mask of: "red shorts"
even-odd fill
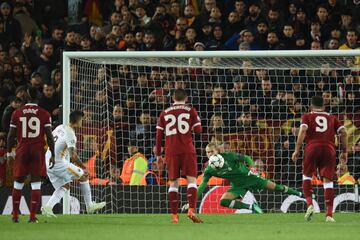
[[[311,145],[309,148],[305,148],[303,168],[303,174],[310,177],[315,174],[316,176],[318,170],[321,177],[325,177],[332,180],[334,176],[336,167],[336,152],[334,148],[326,145]]]
[[[180,155],[176,155],[166,156],[166,160],[168,171],[168,176],[170,180],[174,180],[179,178],[182,176],[188,176],[197,177],[197,155],[195,154],[178,154]]]
[[[46,176],[45,153],[44,145],[42,144],[35,144],[23,146],[16,147],[16,154],[14,163],[13,172],[14,177],[21,177],[29,175],[34,176],[39,176],[43,177]]]

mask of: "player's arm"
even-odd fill
[[[250,156],[246,155],[244,155],[238,154],[238,158],[240,162],[245,163],[249,168],[254,166],[254,162],[252,158]]]
[[[195,134],[198,134],[202,133],[202,129],[201,120],[199,116],[198,115],[197,111],[194,109],[196,108],[192,108],[192,113],[193,117],[191,118],[193,118],[192,129]]]
[[[46,126],[45,128],[45,132],[47,140],[47,144],[50,150],[51,154],[50,163],[49,168],[52,169],[55,163],[55,155],[54,150],[55,146],[54,139],[52,134],[52,130],[51,126]]]
[[[165,124],[163,116],[163,114],[161,113],[156,127],[157,131],[156,132],[156,156],[158,161],[160,160],[161,156],[161,150],[162,142],[164,134],[164,130]]]
[[[16,127],[15,127],[11,125],[9,131],[7,138],[7,156],[8,164],[10,164],[10,160],[11,161],[13,160],[15,156],[15,152],[12,151],[16,144]]]
[[[340,159],[340,163],[343,164],[347,164],[347,144],[348,146],[347,132],[345,128],[346,127],[342,127],[338,129],[338,133],[340,138],[340,142],[341,152],[339,157]]]
[[[85,166],[79,158],[75,147],[73,146],[69,147],[68,146],[68,150],[70,157],[71,161],[77,165],[81,168],[83,169],[87,168]]]
[[[300,152],[300,150],[302,146],[306,136],[307,128],[308,130],[308,125],[304,124],[301,124],[298,135],[296,144],[295,146],[295,150],[292,156],[292,160],[295,161],[298,159]]]
[[[208,169],[205,169],[202,181],[198,187],[197,194],[197,198],[199,201],[202,197],[202,194],[206,187],[208,183],[208,182],[212,176],[207,170]]]

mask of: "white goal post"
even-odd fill
[[[110,182],[115,168],[121,170],[121,165],[126,155],[126,144],[134,140],[141,146],[147,158],[151,157],[154,133],[153,128],[147,129],[140,118],[150,111],[151,125],[155,124],[156,114],[160,109],[158,101],[165,106],[170,103],[169,92],[177,86],[185,86],[198,110],[205,128],[206,136],[195,140],[199,155],[199,175],[206,160],[201,150],[208,142],[213,141],[229,144],[228,149],[239,151],[243,150],[264,165],[264,174],[276,181],[283,181],[288,185],[296,184],[295,176],[301,167],[301,163],[288,167],[287,159],[294,137],[292,133],[299,115],[307,109],[308,98],[315,94],[330,95],[329,109],[340,116],[350,130],[349,147],[356,145],[360,139],[356,111],[360,109],[357,102],[360,80],[360,50],[303,50],[281,51],[194,51],[178,52],[174,51],[124,52],[63,52],[62,61],[63,80],[62,85],[62,122],[67,125],[70,111],[74,109],[86,110],[91,124],[97,130],[87,129],[86,138],[80,137],[80,157],[89,155],[82,148],[91,141],[97,145],[96,151],[101,163],[101,177]],[[101,189],[97,186],[93,187],[94,198],[110,201],[105,213],[142,211],[142,207],[151,208],[140,199],[136,209],[130,206],[120,206],[130,198],[126,191],[143,191],[138,188],[124,188],[124,192],[116,192],[115,188],[116,184],[112,183]],[[113,112],[116,105],[124,112],[129,111],[125,109],[131,100],[135,102],[134,119],[124,115],[122,124],[128,125],[127,134],[121,132],[116,135],[113,129]],[[266,197],[262,207],[271,212],[276,205],[274,196],[265,193]],[[71,214],[71,197],[69,191],[63,199],[63,214]],[[261,94],[266,87],[264,80],[269,82],[271,100],[267,101]],[[144,212],[164,212],[164,204]],[[353,171],[359,171],[355,159],[349,169]],[[217,108],[216,91],[220,91],[220,107]],[[254,152],[246,146],[246,141],[251,142],[250,146],[259,150]],[[142,73],[146,81],[143,88],[140,84]],[[265,153],[270,145],[272,157]],[[250,118],[251,124],[246,127],[246,117]],[[156,96],[164,96],[163,100],[158,100]],[[145,131],[144,135],[139,136],[139,131]],[[351,172],[359,177],[360,172]],[[215,119],[221,124],[216,127]],[[166,193],[159,194],[166,199]],[[75,188],[74,196],[79,195]]]

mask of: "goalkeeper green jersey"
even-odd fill
[[[211,177],[213,176],[221,178],[226,179],[232,184],[241,183],[241,177],[244,176],[248,176],[249,174],[249,169],[245,164],[245,163],[249,165],[249,166],[253,165],[253,161],[252,161],[251,157],[232,152],[226,152],[220,154],[224,159],[224,166],[218,170],[212,168],[208,165],[205,170],[204,173],[203,180],[204,182],[208,182]]]

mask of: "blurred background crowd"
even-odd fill
[[[0,130],[1,156],[5,145],[5,135],[8,131],[11,113],[26,102],[26,89],[28,85],[38,87],[39,104],[51,113],[54,126],[60,124],[62,75],[61,68],[61,55],[63,51],[153,51],[254,50],[359,49],[360,11],[360,2],[356,0],[265,0],[261,1],[245,0],[62,0],[13,0],[0,2]],[[275,174],[271,177],[281,181],[296,181],[300,172],[299,167],[289,162],[299,121],[294,121],[307,111],[308,99],[315,95],[323,95],[328,112],[338,115],[352,131],[352,144],[349,169],[358,179],[360,146],[357,130],[360,126],[359,77],[360,59],[349,60],[347,69],[333,70],[330,63],[323,63],[316,72],[303,69],[271,70],[255,68],[250,61],[243,61],[238,69],[217,69],[211,59],[204,59],[201,65],[213,67],[198,69],[170,68],[156,67],[135,69],[130,66],[113,66],[99,67],[93,71],[93,78],[86,81],[106,82],[109,86],[108,91],[99,90],[93,93],[92,105],[102,106],[103,101],[107,103],[112,114],[114,146],[110,147],[114,153],[113,167],[104,171],[101,160],[96,163],[98,179],[121,176],[125,158],[129,158],[139,151],[143,153],[149,164],[148,170],[162,171],[164,163],[153,162],[152,151],[157,117],[160,111],[170,104],[172,89],[183,88],[188,91],[191,103],[197,108],[202,119],[205,132],[196,142],[199,154],[203,156],[202,148],[210,141],[220,142],[227,149],[235,148],[226,135],[252,130],[272,128],[285,122],[286,126],[281,125],[276,137],[273,141]],[[83,102],[82,108],[88,122],[100,120],[95,109],[85,104],[88,99],[82,99],[84,92],[80,87],[73,100]],[[100,150],[88,139],[82,154],[89,157]],[[71,69],[72,80],[82,82],[81,67],[73,65]],[[5,164],[1,159],[0,182],[5,182]],[[256,159],[259,166],[266,172],[267,159]],[[199,171],[206,159],[199,157]]]

